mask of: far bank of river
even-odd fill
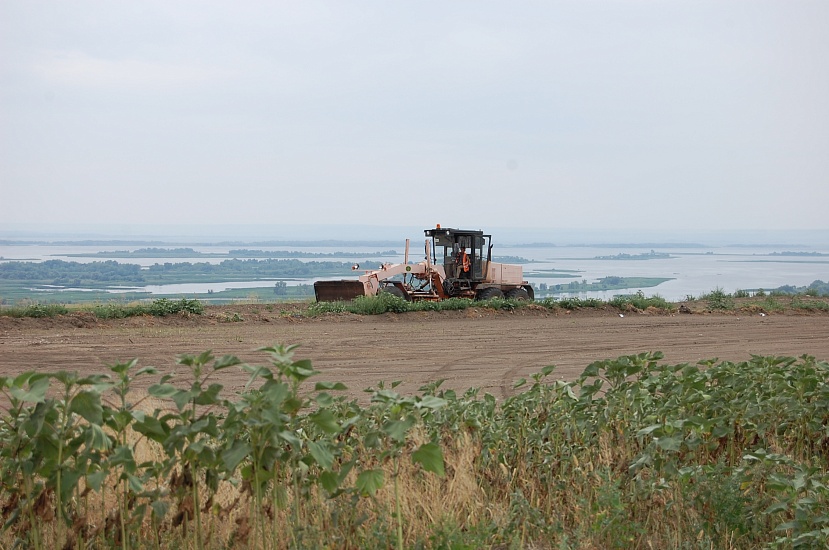
[[[655,286],[634,286],[622,289],[571,292],[565,289],[557,294],[610,299],[617,294],[629,294],[641,291],[648,296],[657,294],[670,301],[680,301],[689,296],[698,296],[718,288],[729,293],[739,290],[773,289],[785,285],[806,286],[817,280],[829,280],[829,247],[799,251],[813,255],[781,255],[789,249],[778,247],[651,247],[575,247],[565,246],[497,247],[492,254],[525,258],[531,262],[523,265],[525,278],[537,288],[561,286],[563,290],[572,282],[591,284],[608,276],[630,278],[659,279],[663,281]],[[274,288],[278,280],[291,287],[290,295],[319,279],[328,279],[341,277],[317,277],[284,279],[270,278],[242,281],[212,282],[182,282],[134,287],[107,288],[105,292],[115,298],[139,292],[141,297],[180,296],[215,299],[221,294],[238,299],[255,294],[264,300],[282,297]],[[0,246],[0,262],[24,260],[38,262],[50,259],[84,262],[112,260],[121,263],[135,263],[146,267],[155,264],[188,262],[217,264],[227,259],[228,247],[192,246],[193,251],[220,257],[132,258],[108,258],[105,253],[126,250],[125,246],[59,246],[51,245]],[[301,261],[321,261],[319,254],[333,254],[323,260],[349,262],[378,261],[378,254],[389,253],[389,246],[375,247],[364,246],[344,251],[328,247],[298,247],[294,251],[314,255]],[[381,258],[390,263],[403,262],[403,253]],[[422,258],[411,252],[409,261],[416,262]],[[89,296],[90,289],[72,289]],[[60,291],[48,291],[49,300]]]

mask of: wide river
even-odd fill
[[[542,247],[502,246],[493,248],[493,256],[517,256],[532,261],[524,265],[525,278],[537,286],[543,283],[553,285],[585,280],[589,283],[606,276],[671,278],[656,287],[577,293],[583,297],[612,298],[615,294],[643,291],[647,296],[658,295],[670,301],[679,301],[688,296],[696,297],[718,288],[730,293],[739,290],[773,289],[783,285],[805,286],[816,280],[829,281],[829,246],[821,247],[795,248],[779,246],[736,246],[689,248],[685,247],[636,247],[554,246]],[[105,256],[74,257],[70,254],[88,254],[141,249],[147,246],[9,245],[0,246],[0,261],[42,261],[50,259],[84,262],[101,261],[112,259],[121,263],[131,263],[149,266],[157,263],[198,262],[218,263],[227,258],[182,257],[178,258],[109,258]],[[188,294],[236,288],[251,288],[271,285],[273,280],[160,285],[110,289],[114,293],[137,290],[158,294]],[[387,251],[389,246],[379,247],[328,248],[324,247],[262,247],[253,243],[243,248],[266,251],[287,250],[318,253],[369,253]],[[301,258],[302,262],[332,260],[348,262],[375,261],[402,262],[404,258],[402,245],[394,256],[357,258],[345,257]],[[202,253],[227,253],[231,249],[226,246],[193,245],[158,245],[154,248],[177,248],[185,246]],[[621,255],[636,256],[652,252],[668,254],[668,258],[642,259],[605,259]],[[287,284],[312,283],[315,279],[286,279]],[[424,253],[410,251],[410,262],[420,261]],[[805,252],[823,254],[797,256],[780,254],[784,252]],[[551,270],[564,277],[550,277]]]

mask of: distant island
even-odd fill
[[[582,271],[572,270],[550,269],[543,269],[541,270],[530,270],[524,273],[526,276],[536,278],[572,278]]]
[[[200,252],[188,247],[186,248],[143,248],[132,251],[100,251],[92,253],[82,253],[60,254],[64,257],[93,257],[116,258],[261,258],[357,258],[397,256],[398,252],[394,250],[388,250],[380,252],[346,252],[342,251],[327,253],[292,251],[283,250],[277,251],[268,251],[249,249],[233,249],[226,253],[216,252]]]
[[[662,283],[674,279],[670,278],[606,276],[594,282],[589,282],[585,280],[561,284],[550,284],[542,283],[538,285],[537,297],[553,294],[596,291],[620,290],[634,288],[648,288],[657,286]]]
[[[829,256],[829,254],[816,252],[806,252],[784,251],[782,252],[773,252],[768,255],[773,256],[783,256],[806,257],[824,257]]]
[[[651,250],[650,252],[635,254],[620,253],[615,255],[602,256],[598,256],[593,259],[597,260],[640,260],[663,259],[668,259],[673,257],[668,253],[656,252]]]
[[[516,256],[508,256],[494,256],[493,261],[501,263],[514,264],[524,264],[533,263],[537,260],[530,260],[522,257]]]

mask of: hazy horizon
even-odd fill
[[[5,224],[87,223],[134,229],[141,224],[181,224],[189,234],[208,224],[331,226],[421,227],[434,223],[481,228],[511,240],[497,228],[524,227],[529,240],[560,240],[555,233],[593,239],[599,230],[623,238],[707,240],[722,232],[758,231],[757,240],[785,230],[829,231],[829,62],[829,2],[818,0],[704,0],[685,2],[555,0],[548,2],[337,2],[242,2],[144,0],[136,3],[45,0],[41,2],[0,1],[0,200]]]
[[[403,244],[406,238],[422,239],[425,227],[403,226],[371,226],[356,224],[297,224],[293,225],[261,224],[210,225],[204,224],[111,224],[14,224],[0,223],[0,240],[65,241],[70,240],[152,241],[191,244],[220,242],[307,241],[378,241]],[[495,244],[509,245],[539,243],[549,243],[561,246],[604,244],[681,244],[696,243],[707,246],[752,245],[794,245],[823,248],[829,247],[829,231],[777,230],[681,231],[661,229],[657,231],[628,230],[616,231],[597,229],[496,227],[462,227],[466,229],[481,229],[492,236]],[[443,223],[443,227],[457,227]]]

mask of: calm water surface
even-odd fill
[[[816,280],[829,281],[829,256],[778,256],[771,253],[788,251],[829,253],[829,246],[793,249],[779,246],[765,247],[654,248],[655,252],[671,254],[669,259],[630,260],[600,259],[596,257],[624,254],[635,255],[650,252],[650,248],[624,247],[611,248],[558,246],[552,247],[499,247],[495,246],[493,256],[519,256],[533,261],[524,265],[525,276],[531,283],[552,285],[584,280],[591,282],[606,276],[671,278],[671,280],[650,288],[578,293],[579,296],[609,299],[620,293],[631,293],[641,290],[647,295],[659,295],[671,301],[683,300],[687,295],[698,296],[719,287],[729,293],[739,289],[771,289],[784,285],[805,286]],[[68,254],[137,250],[148,246],[84,246],[22,245],[18,246],[0,246],[0,261],[42,261],[50,259],[83,262],[114,260],[120,263],[133,263],[146,267],[156,264],[185,262],[218,264],[227,258],[182,257],[178,258],[108,258],[104,256],[77,258]],[[202,293],[227,289],[260,287],[278,279],[267,280],[160,285],[113,288],[110,292],[117,293],[138,290],[155,294]],[[367,261],[402,262],[404,246],[400,245],[397,256],[357,258],[347,257],[299,258],[300,261]],[[332,253],[343,251],[343,247],[291,247],[292,252]],[[231,247],[195,246],[188,247],[203,253],[228,253]],[[411,245],[410,262],[420,261],[424,254],[421,243]],[[346,252],[372,253],[387,251],[387,247],[351,247]],[[286,250],[287,247],[264,247],[249,245],[232,247],[269,251]],[[555,270],[564,272],[565,277],[549,278],[536,272]],[[285,279],[288,285],[313,283],[316,279]],[[180,246],[159,245],[155,248],[176,248]]]

